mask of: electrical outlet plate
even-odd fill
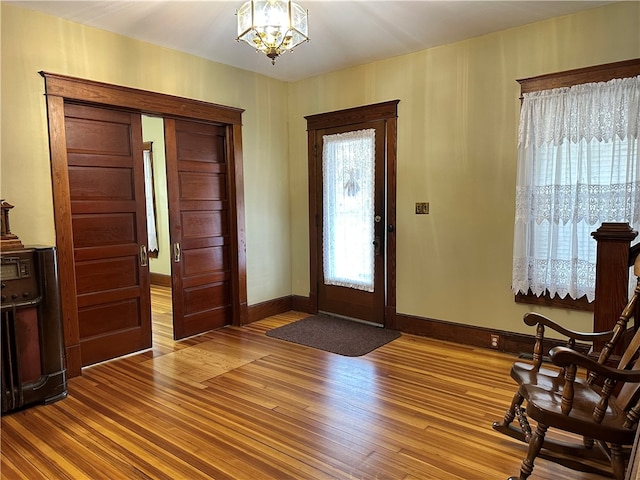
[[[490,344],[491,348],[499,348],[499,335],[493,334],[491,334],[490,339]]]

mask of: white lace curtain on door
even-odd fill
[[[634,228],[640,227],[640,165],[638,156],[640,121],[640,76],[524,94],[520,117],[512,289],[514,293],[532,291],[536,296],[548,292],[553,296],[594,299],[595,286],[596,243],[591,234],[604,222],[627,222]]]
[[[338,134],[323,136],[323,262],[324,284],[342,286],[370,292],[374,292],[374,178],[375,156],[375,130],[369,129]]]

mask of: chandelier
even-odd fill
[[[273,65],[278,56],[304,42],[309,41],[308,35],[307,10],[290,0],[250,0],[243,4],[237,12],[238,41],[242,40],[270,58]]]

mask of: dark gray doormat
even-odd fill
[[[325,315],[314,315],[271,330],[266,332],[267,336],[346,356],[354,357],[363,355],[401,336],[401,332]]]

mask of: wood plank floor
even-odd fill
[[[492,351],[406,335],[362,357],[344,357],[266,337],[265,331],[306,316],[295,312],[275,316],[244,327],[228,327],[175,343],[171,338],[171,311],[169,290],[153,287],[154,349],[87,368],[81,377],[70,379],[68,398],[47,406],[38,406],[3,416],[1,423],[1,474],[5,479],[363,479],[420,479],[465,480],[504,479],[517,473],[526,446],[493,431],[490,423],[502,417],[515,389],[508,373],[514,357]],[[597,480],[604,477],[576,472],[540,459],[531,479]]]

